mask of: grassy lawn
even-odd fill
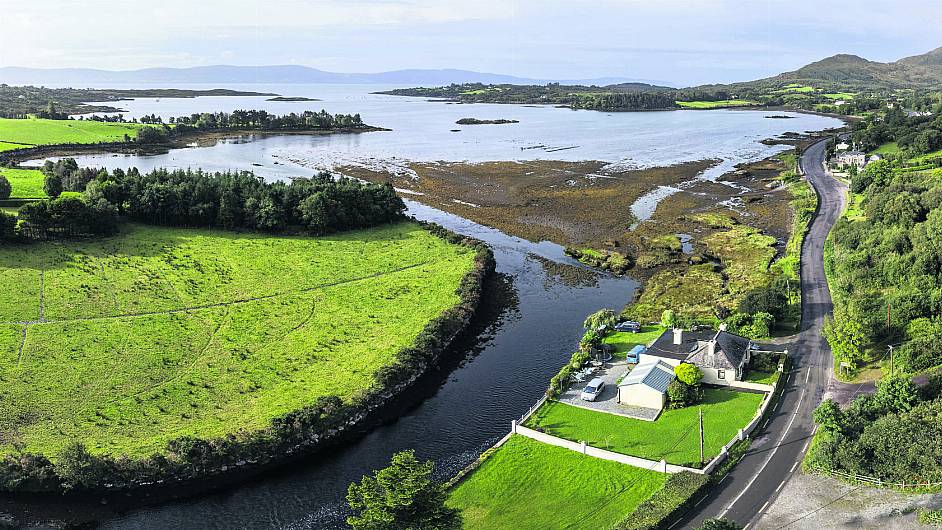
[[[45,198],[46,195],[43,189],[44,181],[44,176],[41,171],[37,170],[4,168],[0,167],[0,175],[6,178],[11,183],[12,191],[10,198]]]
[[[917,164],[925,162],[929,160],[942,157],[942,150],[939,150],[932,152],[909,159],[908,163],[913,163]]]
[[[0,119],[0,151],[24,146],[11,146],[10,142],[15,143],[37,145],[67,143],[89,143],[123,141],[126,134],[132,138],[136,137],[138,131],[146,125],[127,123],[109,123],[90,121],[66,120],[30,119]]]
[[[455,290],[475,259],[472,250],[448,244],[410,222],[319,238],[275,237],[246,233],[133,226],[113,238],[0,248],[0,404],[0,452],[18,447],[54,457],[71,440],[81,441],[94,453],[142,456],[161,451],[169,440],[185,435],[210,437],[266,427],[273,418],[332,394],[348,400],[373,385],[373,374],[413,341],[428,321],[459,301]],[[29,325],[24,342],[22,321],[39,319],[42,298],[46,323]]]
[[[852,221],[864,220],[866,218],[862,203],[864,196],[863,194],[856,194],[848,191],[848,202],[844,213],[844,217]]]
[[[614,332],[604,338],[603,343],[614,345],[615,349],[614,357],[621,360],[625,360],[625,353],[637,345],[643,345],[648,346],[662,334],[665,328],[658,326],[643,326],[641,332],[637,333],[625,332]]]
[[[797,84],[790,84],[785,86],[780,90],[776,92],[783,93],[810,93],[815,91],[814,87]]]
[[[853,99],[856,95],[856,93],[844,92],[840,92],[836,93],[826,93],[820,94],[822,97],[833,100],[848,100]]]
[[[448,505],[461,509],[466,529],[514,528],[519,529],[589,529],[610,528],[663,486],[666,478],[663,474],[590,457],[562,448],[548,445],[520,436],[514,436],[451,492]]]
[[[19,144],[0,141],[0,151],[6,151],[28,147],[32,147],[32,144]]]
[[[772,372],[766,372],[755,370],[749,370],[744,379],[745,381],[763,384],[774,385],[779,378],[780,374],[778,371]]]
[[[708,388],[701,404],[681,409],[664,411],[656,421],[650,422],[593,411],[556,402],[547,402],[528,421],[526,426],[572,441],[585,441],[592,446],[653,460],[665,459],[669,463],[683,465],[699,465],[698,408],[703,410],[705,441],[705,456],[707,461],[717,455],[725,444],[754,417],[763,398],[762,394],[739,392],[723,389]]]
[[[889,155],[894,155],[900,152],[900,150],[897,142],[888,142],[881,145],[876,149],[870,152],[870,154]]]
[[[709,109],[742,106],[749,106],[756,105],[756,102],[745,100],[720,100],[718,101],[677,101],[676,103],[682,107],[694,109]]]

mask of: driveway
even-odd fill
[[[571,405],[592,410],[649,421],[655,421],[661,410],[621,405],[617,400],[617,390],[616,381],[624,373],[628,366],[624,360],[612,363],[606,363],[601,371],[592,376],[601,378],[605,384],[602,392],[595,401],[586,401],[581,399],[581,392],[590,379],[573,384],[559,396],[558,401]]]

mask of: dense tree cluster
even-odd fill
[[[942,146],[942,115],[928,116],[909,116],[898,105],[892,109],[888,109],[880,120],[872,117],[857,123],[852,137],[855,144],[863,150],[868,151],[875,149],[884,143],[895,141],[907,156],[917,156],[939,150]]]
[[[324,173],[311,178],[297,178],[288,183],[280,182],[268,183],[250,172],[205,173],[201,171],[160,169],[144,174],[133,169],[127,172],[117,170],[106,176],[100,175],[87,186],[86,196],[91,200],[103,197],[134,220],[163,225],[253,229],[264,231],[278,231],[291,227],[299,227],[317,234],[367,227],[394,221],[402,217],[405,206],[390,185],[369,184]]]
[[[939,396],[940,380],[934,378],[926,388],[918,389],[909,378],[896,377],[880,381],[876,394],[859,396],[844,411],[832,400],[825,401],[815,410],[814,419],[819,426],[819,438],[810,453],[807,461],[812,467],[830,471],[840,471],[897,483],[942,483],[942,419],[942,400]]]
[[[942,183],[930,173],[904,170],[896,161],[873,162],[851,180],[851,190],[862,195],[863,218],[840,219],[833,231],[834,253],[828,264],[833,270],[831,289],[835,300],[834,320],[824,329],[837,358],[853,364],[862,360],[865,345],[885,341],[908,341],[896,358],[905,369],[920,370],[942,363],[942,208]]]
[[[356,128],[364,125],[359,114],[330,114],[325,109],[319,112],[307,111],[282,115],[271,114],[263,110],[235,110],[230,113],[222,112],[194,114],[189,116],[171,117],[169,123],[179,126],[184,125],[203,130],[208,129],[259,129],[266,130]],[[160,121],[156,116],[150,116],[149,120]]]
[[[644,92],[639,93],[609,93],[582,97],[573,102],[572,107],[577,108],[596,110],[655,110],[672,109],[678,107],[672,94]]]
[[[355,514],[347,518],[347,523],[355,530],[415,529],[446,530],[462,528],[460,510],[446,506],[447,488],[433,479],[434,463],[430,461],[419,462],[412,450],[394,454],[388,467],[362,478],[361,482],[352,484],[348,487],[347,502]]]
[[[104,177],[107,177],[107,170],[95,168],[80,168],[74,158],[65,158],[54,162],[50,160],[46,160],[41,170],[47,180],[51,178],[58,179],[61,186],[61,191],[77,192],[81,192],[85,191],[87,184],[97,177],[104,171]]]
[[[98,201],[90,203],[79,197],[69,196],[26,204],[18,212],[17,217],[19,224],[17,231],[20,236],[31,239],[42,239],[113,234],[118,227],[117,210],[111,203]]]

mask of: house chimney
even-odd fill
[[[708,342],[707,347],[707,353],[709,358],[711,359],[715,356],[716,346],[716,339],[712,339]]]
[[[683,336],[683,328],[673,328],[673,344],[678,345],[682,344]]]
[[[724,322],[719,325],[719,331],[725,332],[726,330],[727,332],[728,327],[727,323]]]

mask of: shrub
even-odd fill
[[[773,286],[766,287],[755,289],[747,293],[740,302],[738,308],[739,312],[748,314],[767,313],[779,320],[783,315],[783,311],[787,305],[787,298],[785,292]]]
[[[378,530],[388,528],[409,528],[448,529],[461,527],[461,516],[459,510],[445,506],[447,492],[445,486],[432,480],[434,465],[431,461],[419,462],[412,450],[394,454],[388,467],[378,471],[371,476],[364,476],[360,483],[350,484],[346,498],[354,514],[347,518],[347,523],[356,530]]]
[[[740,530],[744,527],[735,522],[724,518],[713,518],[704,521],[704,523],[696,530]]]
[[[602,309],[586,317],[583,326],[587,331],[594,332],[603,326],[610,327],[614,326],[617,322],[617,315],[612,309]]]
[[[16,226],[17,220],[16,216],[10,215],[0,210],[0,241],[11,241],[16,239]]]
[[[642,503],[615,526],[615,530],[650,530],[663,527],[669,518],[690,502],[709,482],[709,476],[684,471],[680,473],[672,474],[668,477],[663,488]]]
[[[674,370],[676,376],[679,381],[693,387],[699,386],[703,378],[703,374],[698,367],[692,364],[684,362],[676,366]]]
[[[0,200],[4,200],[9,198],[12,192],[12,187],[10,183],[6,177],[0,175]]]
[[[920,510],[918,517],[920,523],[924,525],[933,526],[942,526],[942,510],[937,509],[935,510]]]
[[[44,179],[44,185],[43,187],[44,191],[49,198],[54,199],[59,197],[63,191],[63,186],[62,179],[55,175],[47,175]]]
[[[686,407],[694,401],[694,397],[696,393],[694,389],[688,385],[678,380],[673,380],[668,386],[667,391],[667,395],[670,408],[674,409]]]

